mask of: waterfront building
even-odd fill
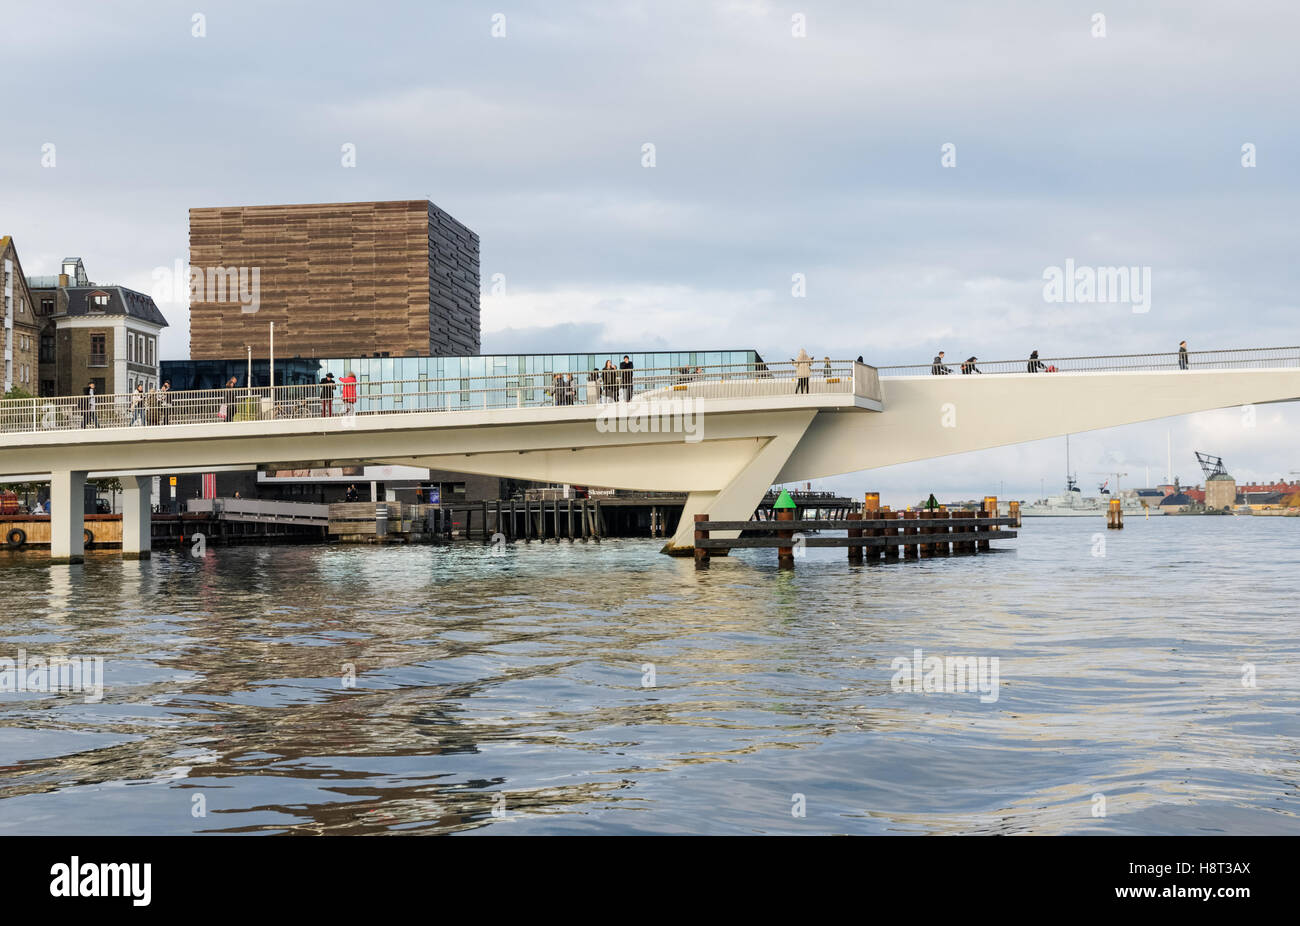
[[[1208,476],[1205,485],[1205,496],[1204,503],[1209,510],[1219,510],[1230,509],[1236,504],[1237,494],[1237,489],[1235,481],[1231,475],[1224,473],[1218,473]]]
[[[80,393],[87,382],[94,382],[99,395],[132,392],[141,383],[147,391],[159,385],[158,338],[168,323],[150,296],[121,285],[91,283],[81,258],[64,258],[60,274],[27,277],[27,284],[36,308],[39,329],[39,395],[72,395]]]
[[[4,236],[0,238],[0,289],[3,293],[4,331],[3,349],[4,361],[2,394],[16,388],[33,395],[38,394],[39,364],[38,357],[40,325],[31,293],[21,267],[12,237]]]
[[[190,357],[198,361],[242,357],[250,344],[255,355],[268,355],[269,323],[274,322],[276,352],[285,356],[455,356],[476,354],[480,348],[479,239],[473,231],[428,200],[190,208]]]

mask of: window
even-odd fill
[[[25,310],[23,298],[20,293],[20,295],[18,295],[16,300],[17,304],[18,314],[25,314]]]
[[[90,295],[89,303],[91,312],[101,312],[107,309],[109,302],[109,294],[101,291],[98,291]]]
[[[41,335],[40,340],[40,344],[39,363],[55,363],[55,337],[51,334],[49,335]]]
[[[147,339],[148,356],[147,362],[150,367],[155,367],[155,348],[156,338],[151,337]]]
[[[136,362],[136,336],[132,333],[128,333],[128,362]]]
[[[55,300],[51,298],[43,298],[41,301],[41,307],[40,314],[45,315],[52,315],[54,312]]]
[[[90,349],[88,363],[89,366],[107,366],[106,347],[106,334],[102,333],[92,333],[90,336]]]

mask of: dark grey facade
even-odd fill
[[[434,356],[462,356],[478,354],[481,346],[479,240],[477,235],[442,209],[429,201],[429,242],[430,264],[429,296],[430,302],[429,325],[429,353]]]

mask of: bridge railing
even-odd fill
[[[1045,357],[985,362],[979,361],[971,365],[962,359],[944,359],[943,367],[952,375],[1057,372],[1140,372],[1188,369],[1193,370],[1251,369],[1300,367],[1300,347],[1276,347],[1213,351],[1189,351],[1184,360],[1177,351],[1166,353],[1064,357]],[[881,377],[942,374],[934,363],[885,366],[877,368]]]
[[[90,428],[152,427],[188,424],[439,411],[448,412],[509,408],[588,405],[635,400],[725,399],[801,393],[854,395],[880,400],[879,380],[874,369],[862,363],[822,359],[801,367],[792,361],[626,370],[617,369],[576,372],[568,380],[553,373],[518,373],[460,378],[368,381],[269,387],[234,386],[218,389],[52,397],[0,400],[0,434]]]

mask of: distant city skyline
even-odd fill
[[[762,0],[591,2],[501,9],[405,2],[381,19],[354,5],[327,1],[306,9],[242,3],[207,3],[202,13],[158,5],[65,4],[58,19],[59,65],[48,67],[49,12],[33,3],[8,10],[0,42],[21,110],[0,142],[0,235],[12,235],[27,275],[57,274],[62,257],[82,256],[93,281],[153,291],[153,270],[187,260],[189,207],[428,198],[481,235],[483,353],[754,349],[771,360],[808,352],[883,364],[927,362],[940,348],[952,359],[1174,351],[1184,337],[1193,350],[1296,344],[1298,273],[1294,253],[1300,143],[1293,97],[1300,66],[1289,45],[1300,19],[1296,5],[1265,1],[1226,13],[1220,4],[1156,2],[1107,14],[1101,36],[1092,9],[1068,2],[1003,2],[994,13],[955,2],[868,10],[845,2],[800,3],[798,11]],[[1164,477],[1169,433],[1175,471],[1187,484],[1201,481],[1193,449],[1219,454],[1238,481],[1274,479],[1300,469],[1295,405],[1277,405],[1140,424],[1072,437],[1072,463],[1086,489],[1106,470],[1128,472],[1124,486]],[[929,491],[952,498],[995,491],[1026,498],[1064,484],[1064,444],[1057,439],[819,481],[838,491],[880,490],[894,505]],[[1100,303],[1093,288],[1048,291],[1065,268],[1127,268],[1125,298]],[[159,344],[162,359],[188,357],[186,305],[159,302],[170,323]]]

